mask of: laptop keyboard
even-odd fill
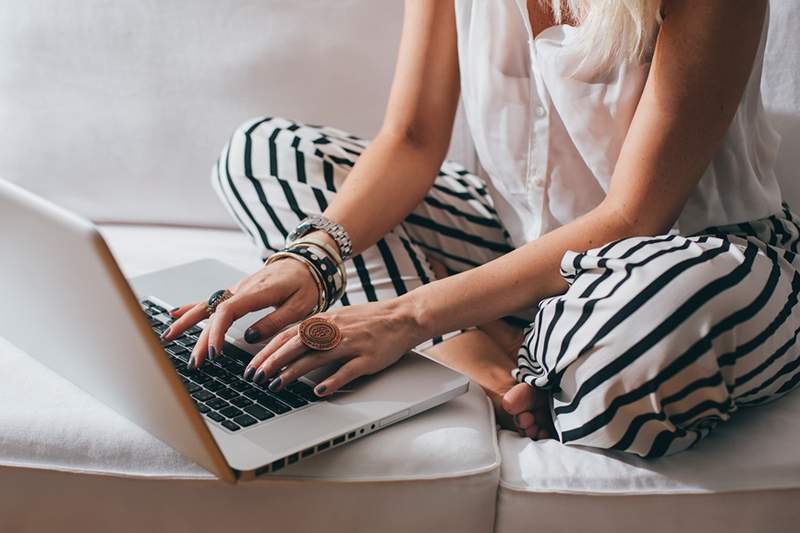
[[[199,370],[189,370],[186,365],[192,350],[202,329],[194,326],[173,341],[163,345],[165,352],[187,390],[193,399],[199,412],[208,419],[229,431],[234,432],[285,414],[319,400],[312,387],[300,381],[289,384],[279,392],[268,391],[267,382],[261,386],[241,378],[245,367],[253,355],[226,342],[218,357],[212,362],[207,359]],[[160,336],[172,321],[164,308],[148,300],[143,300],[141,304],[154,332]]]

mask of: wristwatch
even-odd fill
[[[298,239],[315,230],[321,230],[326,232],[337,244],[342,260],[346,260],[351,256],[352,250],[352,242],[348,233],[341,225],[322,216],[313,216],[303,219],[291,233],[287,237],[286,246],[288,246]]]

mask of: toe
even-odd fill
[[[513,415],[518,415],[524,412],[529,411],[533,408],[535,399],[534,389],[525,383],[521,383],[514,386],[503,396],[503,408],[509,413]]]
[[[517,427],[524,430],[534,425],[536,420],[534,414],[528,411],[526,411],[514,416]]]

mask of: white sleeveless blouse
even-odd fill
[[[605,196],[621,148],[648,75],[649,64],[622,65],[600,83],[571,75],[578,60],[562,53],[573,27],[562,25],[550,27],[533,39],[525,0],[455,0],[463,105],[479,159],[490,178],[490,188],[504,225],[508,228],[516,247],[573,220],[597,206]],[[773,167],[781,137],[766,120],[759,88],[768,24],[765,20],[760,47],[742,101],[719,148],[672,230],[688,235],[708,227],[758,219],[780,211],[781,195]]]

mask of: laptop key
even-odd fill
[[[234,423],[229,420],[225,420],[220,424],[223,426],[228,429],[232,431],[236,431],[240,429],[241,429],[240,426]]]
[[[293,393],[309,402],[314,402],[322,399],[316,395],[312,387],[300,381],[297,381],[288,385],[286,388]]]
[[[257,402],[264,407],[277,414],[283,414],[291,410],[289,407],[276,400],[265,394],[257,398]]]
[[[225,420],[225,417],[224,417],[218,413],[212,411],[206,414],[207,417],[217,422],[221,422]]]
[[[216,366],[212,365],[206,365],[204,368],[204,372],[209,375],[213,377],[218,377],[226,373],[225,372],[224,370]]]
[[[200,390],[192,394],[192,398],[193,397],[199,401],[205,402],[206,401],[212,399],[210,398],[214,398],[214,394],[210,392],[204,390]]]
[[[233,419],[233,421],[243,427],[247,427],[253,425],[258,421],[253,417],[247,414],[243,414]]]
[[[224,372],[224,373],[216,378],[217,379],[222,382],[226,384],[228,384],[232,383],[238,379],[237,377],[227,372]]]
[[[210,381],[212,378],[208,376],[201,372],[194,371],[194,372],[190,371],[189,378],[194,382],[202,385]]]
[[[218,411],[221,414],[227,418],[233,418],[242,414],[242,411],[236,407],[232,406],[228,407]]]
[[[187,391],[191,394],[198,391],[198,390],[202,390],[200,386],[191,382],[186,382],[188,383],[184,383],[184,385]]]
[[[206,405],[202,404],[196,404],[198,409],[200,413],[207,413],[211,411],[211,408]]]
[[[248,364],[252,359],[253,355],[231,344],[226,342],[223,347],[222,352],[224,355],[237,361],[244,365]]]
[[[205,402],[206,405],[215,410],[219,410],[227,407],[231,404],[220,398],[216,397]]]
[[[263,392],[258,390],[258,389],[253,388],[249,388],[249,389],[242,392],[243,395],[251,399],[253,399],[257,398],[260,394],[264,394]]]
[[[285,390],[282,390],[277,392],[271,392],[271,394],[275,396],[288,405],[292,407],[297,408],[307,404],[308,402],[303,399],[296,396],[290,392]]]
[[[225,388],[215,393],[220,397],[224,399],[229,400],[230,400],[234,398],[239,397],[239,394],[235,391],[229,388]]]
[[[270,418],[274,416],[274,414],[268,410],[257,404],[246,406],[243,410],[249,414],[257,418],[262,421]]]
[[[248,390],[252,388],[252,386],[246,382],[245,382],[241,380],[240,380],[232,382],[229,386],[229,387],[239,392],[243,392]]]
[[[241,374],[244,367],[231,359],[223,358],[219,363],[219,365],[228,371],[234,374]]]
[[[242,408],[252,404],[254,403],[250,400],[242,396],[238,396],[240,397],[235,398],[230,401],[230,403],[238,407]]]
[[[212,392],[217,392],[225,388],[226,388],[224,384],[218,381],[214,380],[212,380],[204,385],[204,388]]]

